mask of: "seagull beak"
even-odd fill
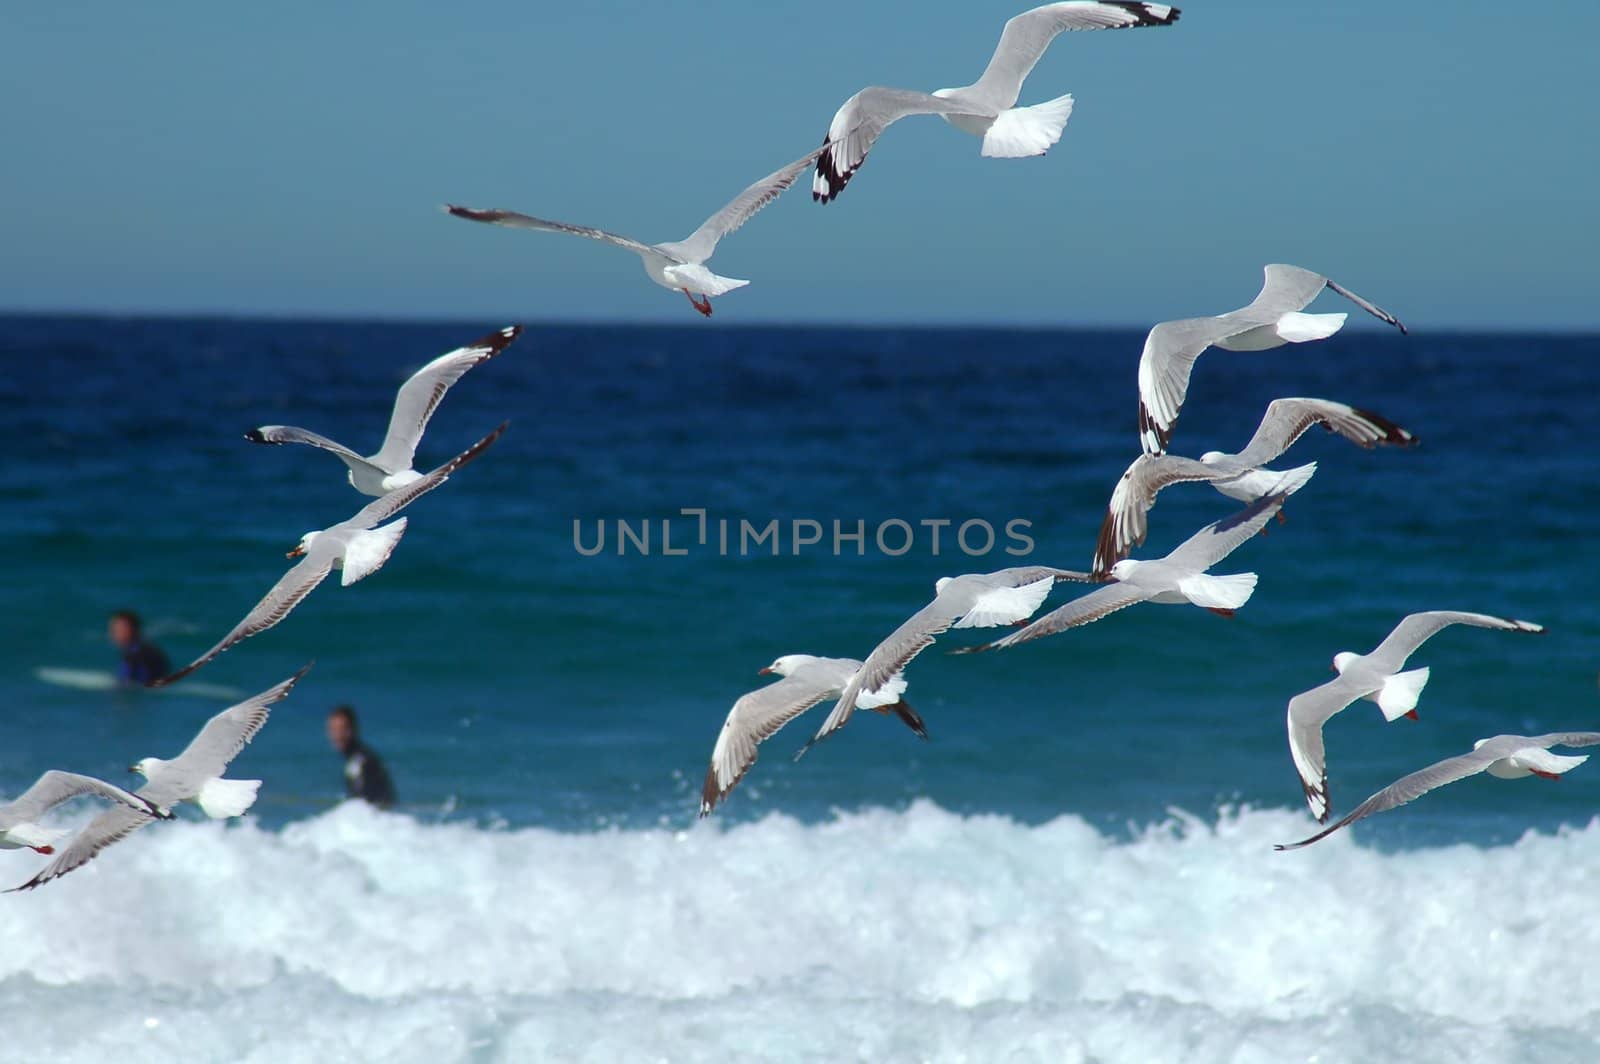
[[[769,675],[773,673],[773,669],[770,667],[764,667],[759,670],[758,671],[757,675]]]
[[[297,546],[286,554],[286,558],[293,559],[304,555],[305,551],[303,546]]]
[[[134,765],[128,767],[127,771],[130,773],[138,773],[139,771],[138,766]]]

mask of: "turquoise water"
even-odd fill
[[[1142,335],[1131,332],[550,327],[531,322],[522,340],[449,393],[418,460],[439,463],[508,417],[512,428],[491,452],[410,510],[410,530],[384,571],[352,589],[327,583],[283,624],[222,656],[194,679],[255,692],[314,659],[316,666],[237,764],[265,782],[251,826],[162,825],[45,892],[5,904],[58,921],[130,889],[153,905],[150,927],[110,921],[65,949],[26,922],[1,936],[0,1002],[52,1012],[56,1052],[196,1038],[202,1057],[240,1056],[227,1016],[248,1006],[292,1033],[302,1006],[325,999],[351,1035],[431,1030],[396,1048],[423,1058],[735,1054],[927,1057],[1005,1049],[1036,1059],[1288,1059],[1224,1049],[1258,1044],[1360,1060],[1374,1037],[1427,1031],[1413,1059],[1594,1059],[1600,987],[1558,957],[1600,944],[1589,926],[1572,927],[1596,868],[1600,773],[1590,766],[1559,782],[1471,780],[1299,855],[1269,852],[1309,829],[1283,735],[1286,699],[1323,681],[1336,650],[1370,648],[1404,612],[1445,607],[1521,616],[1549,626],[1542,638],[1453,629],[1413,659],[1434,669],[1415,725],[1358,705],[1327,729],[1334,809],[1487,734],[1596,727],[1600,499],[1591,444],[1600,338],[1344,333],[1320,345],[1202,358],[1173,445],[1180,454],[1242,445],[1270,398],[1309,394],[1367,406],[1417,433],[1416,450],[1365,452],[1317,432],[1289,456],[1320,468],[1268,536],[1243,548],[1224,570],[1260,572],[1257,594],[1232,622],[1192,609],[1146,606],[1007,654],[920,657],[907,675],[932,741],[869,714],[794,765],[806,722],[779,735],[709,827],[694,823],[705,759],[730,704],[783,652],[860,656],[926,599],[936,577],[1011,565],[1004,526],[1024,520],[1037,563],[1087,568],[1106,497],[1137,448],[1133,378]],[[296,423],[369,451],[381,436],[395,385],[423,361],[506,322],[394,325],[227,321],[0,318],[0,441],[6,640],[0,646],[0,793],[55,765],[114,776],[139,756],[174,754],[218,703],[171,694],[86,692],[40,682],[37,667],[112,668],[104,615],[133,605],[176,662],[209,647],[273,583],[302,532],[347,517],[362,503],[330,455],[244,442],[255,424]],[[400,815],[339,808],[340,765],[321,737],[324,712],[352,701],[402,794]],[[987,558],[918,541],[898,558],[876,551],[870,531],[888,520],[988,521],[1001,537]],[[717,549],[716,522],[820,521],[825,542],[780,556]],[[1153,512],[1149,552],[1162,552],[1234,505],[1205,489],[1176,487]],[[1285,891],[1372,893],[1343,918],[1373,946],[1334,961],[1340,930],[1283,899]],[[1457,924],[1477,943],[1393,945],[1407,928],[1393,896],[1428,902],[1427,927]],[[619,520],[656,522],[650,555],[576,549]],[[1503,947],[1516,956],[1512,983],[1426,982],[1418,973],[1471,968]],[[199,984],[140,955],[150,933],[178,940],[206,966]],[[287,1057],[353,1052],[328,1031],[282,1035]],[[486,937],[471,972],[444,972],[437,951]],[[833,521],[869,529],[865,555],[831,553]],[[727,1029],[744,1013],[767,1017],[771,1043],[742,1042]],[[779,1017],[814,1008],[829,1038],[811,1043]],[[218,909],[195,875],[254,913],[249,931]],[[574,1016],[621,1017],[624,1026],[583,1039]],[[1230,941],[1253,911],[1262,919],[1250,950]],[[661,554],[660,520],[688,554]],[[19,883],[37,862],[5,855]],[[1532,918],[1517,882],[1541,893]]]

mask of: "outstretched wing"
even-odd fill
[[[1329,795],[1322,730],[1326,721],[1366,693],[1343,675],[1311,690],[1294,696],[1288,704],[1287,721],[1289,747],[1309,808],[1318,821],[1325,823],[1329,814]]]
[[[506,227],[572,235],[599,241],[640,253],[654,252],[653,247],[627,237],[596,228],[575,225],[542,219],[503,209],[478,209],[446,204],[445,210],[453,216],[473,221]]]
[[[1097,540],[1093,568],[1096,573],[1107,573],[1116,562],[1126,558],[1134,547],[1143,543],[1147,535],[1147,516],[1161,490],[1174,483],[1189,481],[1210,481],[1218,478],[1218,471],[1202,462],[1177,456],[1141,454],[1125,471],[1113,492]]]
[[[246,439],[254,443],[271,445],[294,444],[308,445],[333,453],[348,463],[354,462],[366,466],[372,465],[365,458],[341,444],[311,431],[292,426],[266,425],[248,431],[244,434]]]
[[[802,669],[795,674],[740,697],[730,711],[713,749],[702,793],[700,816],[705,817],[737,785],[757,759],[757,747],[788,723],[829,696],[836,687]]]
[[[231,762],[266,722],[272,705],[282,700],[311,667],[307,665],[292,676],[261,693],[213,716],[179,756],[169,763],[168,769],[175,779],[197,783],[222,776]]]
[[[1006,23],[999,43],[982,76],[969,90],[1001,110],[1015,105],[1024,81],[1057,35],[1061,32],[1169,25],[1179,20],[1180,10],[1163,4],[1135,2],[1106,2],[1102,0],[1071,0],[1040,6],[1015,16]]]
[[[922,114],[975,115],[971,105],[958,104],[923,92],[880,87],[870,87],[860,91],[843,104],[833,118],[816,162],[812,193],[814,200],[825,204],[837,198],[862,164],[875,142],[888,126],[905,117]]]
[[[219,642],[184,668],[149,683],[150,687],[167,686],[189,675],[243,640],[277,625],[331,573],[334,553],[313,549],[284,575],[245,617]]]
[[[153,821],[156,817],[119,804],[103,812],[89,822],[47,866],[30,880],[8,892],[31,890],[68,873],[91,861],[105,849]]]
[[[1412,614],[1403,619],[1383,642],[1367,656],[1375,666],[1389,672],[1397,672],[1404,666],[1407,660],[1423,643],[1446,627],[1457,625],[1515,631],[1532,634],[1544,633],[1543,626],[1527,621],[1471,612],[1449,611],[1426,611]]]
[[[899,675],[914,658],[934,642],[937,636],[947,631],[964,610],[953,610],[948,602],[943,602],[936,596],[934,600],[913,614],[875,648],[852,678],[834,707],[811,741],[812,745],[844,725],[853,714],[859,694],[877,692]]]
[[[1206,526],[1168,555],[1165,561],[1202,572],[1220,562],[1261,531],[1280,510],[1286,501],[1288,495],[1282,493],[1263,497],[1234,515]]]
[[[499,354],[521,334],[521,326],[512,326],[487,335],[479,340],[434,359],[411,376],[399,389],[383,445],[374,457],[375,463],[391,472],[409,469],[414,461],[415,450],[433,413],[447,392],[466,372]]]
[[[88,776],[55,770],[46,772],[20,796],[9,804],[0,806],[0,828],[35,821],[57,806],[79,796],[92,795],[140,812],[153,813],[154,809],[148,801],[116,786]]]
[[[1281,455],[1312,426],[1319,425],[1365,448],[1381,445],[1412,446],[1418,442],[1416,437],[1406,429],[1379,415],[1346,404],[1322,399],[1293,397],[1274,400],[1268,407],[1254,435],[1244,449],[1235,456],[1240,463],[1253,467],[1265,465]]]
[[[443,484],[452,474],[478,457],[494,444],[507,428],[510,422],[502,422],[496,429],[463,452],[412,483],[389,493],[366,505],[352,517],[334,527],[350,529],[370,529],[386,521],[397,514],[412,502]]]
[[[748,186],[734,199],[710,217],[682,242],[661,244],[661,249],[688,263],[701,264],[710,258],[720,240],[738,229],[757,213],[791,187],[797,178],[815,161],[823,149],[819,148]]]

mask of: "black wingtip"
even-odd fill
[[[252,428],[244,433],[244,438],[251,442],[259,444],[268,444],[270,442],[259,428]]]

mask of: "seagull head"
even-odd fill
[[[1352,652],[1344,651],[1335,655],[1332,664],[1332,670],[1337,673],[1342,674],[1358,655]]]
[[[1214,465],[1226,456],[1224,452],[1212,450],[1206,452],[1201,455],[1199,460],[1204,464],[1209,465]]]
[[[1142,563],[1134,559],[1124,559],[1117,562],[1110,568],[1109,575],[1112,580],[1123,581],[1129,578],[1138,566]]]
[[[306,554],[311,547],[315,539],[321,533],[313,531],[305,534],[301,539],[295,548],[286,553],[286,557],[291,559],[300,557]]]
[[[787,677],[802,665],[814,659],[811,655],[793,654],[779,657],[770,665],[758,671],[758,675],[777,675],[781,677]]]
[[[936,595],[942,593],[951,582],[953,578],[947,577],[942,577],[936,580],[935,587]]]
[[[148,779],[154,766],[159,763],[158,759],[147,757],[137,762],[129,767],[129,771],[143,776]]]

